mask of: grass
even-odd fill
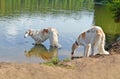
[[[72,63],[69,63],[70,59],[69,58],[65,58],[65,59],[61,61],[56,57],[54,57],[51,61],[42,63],[48,66],[56,66],[69,69],[74,69],[76,67],[70,64]]]
[[[54,57],[51,61],[42,63],[49,66],[54,66],[58,64],[59,60],[57,57]]]

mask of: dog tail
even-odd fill
[[[102,36],[100,46],[100,50],[102,53],[103,54],[108,54],[110,53],[106,51],[104,47],[105,47],[105,38],[106,40],[105,34],[101,28],[101,30]]]

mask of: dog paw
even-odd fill
[[[62,45],[58,44],[56,44],[56,46],[58,49],[62,48]]]
[[[63,47],[59,44],[57,47],[59,49]]]

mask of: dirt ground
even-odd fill
[[[84,58],[80,58],[68,61],[60,62],[57,65],[49,66],[45,64],[33,64],[21,63],[23,64],[14,63],[0,62],[0,79],[120,79],[120,40],[119,42],[112,44],[113,45],[109,48],[110,50],[108,51],[112,53],[111,54],[107,56],[101,55],[103,56],[97,55],[93,57]]]
[[[11,63],[1,62],[0,65],[0,79],[120,79],[120,54],[113,54],[115,55],[105,56],[95,57],[83,58],[75,59],[68,62],[62,62],[59,64],[63,66],[50,66],[43,64],[33,64],[21,63],[23,64]]]

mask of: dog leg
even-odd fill
[[[91,51],[91,56],[93,56],[95,52],[94,49],[94,45],[92,43],[91,47],[92,53]]]
[[[95,42],[91,47],[92,50],[91,55],[92,56],[96,54],[99,54],[99,46],[98,42]]]
[[[51,31],[50,34],[49,38],[50,44],[50,46],[58,48],[61,48],[61,46],[58,42],[58,35],[56,31]]]
[[[101,38],[100,49],[101,54],[108,54],[110,53],[106,51],[104,47],[105,45],[105,38]]]
[[[37,40],[34,45],[38,45],[41,44],[41,40]]]
[[[91,45],[92,44],[87,44],[84,49],[84,57],[88,57],[90,53]]]
[[[98,54],[102,53],[100,51],[100,47],[102,34],[100,32],[99,34],[99,30],[96,34],[95,39],[92,45],[92,55]]]

